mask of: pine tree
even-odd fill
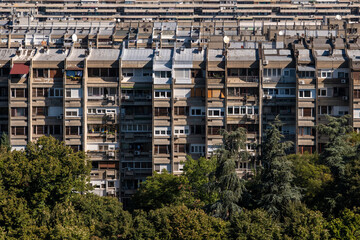
[[[6,151],[10,151],[11,149],[10,140],[8,136],[4,131],[1,136],[0,143],[0,148],[2,148],[6,150]]]
[[[350,137],[349,133],[353,131],[353,128],[349,124],[349,120],[350,116],[348,115],[337,118],[338,117],[327,116],[328,122],[327,124],[320,124],[317,128],[318,132],[323,136],[328,137],[328,141],[324,150],[321,154],[321,158],[324,163],[330,168],[335,178],[343,175],[345,170],[346,161],[352,158],[356,155],[356,149],[349,142]]]
[[[243,128],[239,128],[235,131],[229,132],[225,130],[222,131],[223,141],[223,145],[216,153],[217,163],[217,167],[214,173],[215,181],[210,184],[211,189],[215,190],[219,195],[219,200],[209,206],[209,209],[213,216],[225,219],[231,218],[234,214],[238,213],[242,210],[238,204],[241,199],[242,194],[244,190],[244,183],[239,177],[236,172],[236,164],[240,161],[248,161],[249,155],[246,151],[246,130]]]
[[[292,146],[292,142],[287,141],[283,141],[284,136],[280,133],[280,127],[283,125],[277,116],[275,120],[266,131],[265,141],[262,145],[262,155],[261,157],[263,168],[260,174],[260,195],[259,206],[266,210],[274,217],[282,217],[290,203],[295,201],[299,201],[301,196],[298,188],[292,185],[294,177],[291,170],[292,164],[287,158],[285,151]]]

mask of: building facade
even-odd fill
[[[119,197],[126,203],[142,181],[154,171],[160,172],[164,169],[174,174],[181,174],[187,154],[196,159],[203,156],[209,158],[222,142],[220,129],[233,130],[241,126],[247,130],[247,150],[252,154],[249,162],[237,162],[237,171],[240,176],[251,174],[258,164],[256,146],[261,143],[265,130],[278,114],[284,125],[281,130],[285,137],[295,143],[292,152],[299,153],[321,151],[326,142],[313,127],[320,123],[326,123],[326,115],[339,116],[351,114],[351,123],[357,131],[360,127],[360,55],[357,32],[359,25],[335,20],[325,25],[264,26],[257,31],[242,28],[234,23],[223,23],[220,30],[213,26],[171,22],[142,23],[146,26],[120,24],[83,28],[55,26],[45,26],[40,29],[14,27],[9,29],[3,28],[2,39],[6,39],[0,49],[0,132],[9,132],[12,148],[18,150],[24,149],[27,143],[45,135],[51,135],[71,146],[75,151],[84,150],[92,163],[91,180],[95,194]],[[224,36],[229,37],[229,43],[223,43]]]

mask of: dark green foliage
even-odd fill
[[[341,214],[339,218],[334,219],[329,222],[328,227],[331,237],[331,239],[352,240],[356,240],[360,239],[360,213],[359,209],[355,209],[354,211],[350,211],[349,209],[345,209]]]
[[[239,128],[235,131],[230,132],[224,131],[222,132],[223,138],[223,145],[216,153],[217,167],[214,173],[214,181],[209,183],[210,190],[218,192],[219,200],[208,206],[208,210],[213,216],[225,219],[231,218],[232,215],[239,213],[242,210],[238,204],[241,199],[244,189],[244,182],[238,176],[235,169],[237,164],[241,161],[248,161],[249,155],[246,149],[246,130],[243,128]]]
[[[346,162],[351,158],[355,156],[355,149],[349,142],[350,137],[349,133],[351,133],[354,129],[349,125],[349,121],[350,115],[341,117],[337,117],[327,116],[328,120],[328,124],[320,124],[317,128],[320,135],[328,137],[328,141],[324,150],[321,154],[321,158],[326,165],[329,166],[335,178],[339,177],[344,174]]]
[[[329,167],[319,163],[319,155],[315,154],[310,154],[306,153],[302,155],[297,154],[289,155],[288,158],[292,163],[292,171],[294,175],[294,185],[298,187],[301,191],[304,203],[308,204],[313,207],[317,204],[320,199],[320,195],[322,195],[324,191],[326,186],[332,182],[332,176]]]
[[[328,239],[329,235],[327,228],[326,230],[327,222],[323,217],[321,212],[308,209],[305,205],[296,203],[290,205],[287,210],[283,225],[283,235],[285,239],[312,240]]]
[[[14,151],[4,156],[0,159],[0,175],[4,189],[25,199],[30,207],[38,207],[53,206],[57,201],[61,201],[65,199],[74,191],[82,191],[86,190],[86,180],[89,176],[90,172],[90,167],[83,152],[74,153],[72,149],[68,147],[51,137],[42,137],[35,143],[29,143],[25,152]]]
[[[216,158],[213,157],[209,159],[202,157],[196,160],[191,157],[192,156],[187,156],[187,160],[184,166],[184,175],[189,181],[191,187],[194,192],[195,198],[200,199],[205,204],[209,204],[217,201],[217,194],[213,191],[209,191],[207,187],[210,181],[214,181],[214,176],[210,174],[216,169]]]
[[[8,136],[4,131],[1,136],[0,143],[0,150],[2,149],[6,151],[10,151],[11,149],[10,140]]]
[[[209,216],[202,210],[198,209],[192,210],[183,205],[181,206],[167,207],[147,212],[138,212],[134,219],[134,231],[131,239],[135,239],[139,240],[144,239],[187,239],[191,240],[202,239],[226,239],[227,237],[226,233],[227,223],[220,219]]]
[[[141,184],[141,186],[137,192],[132,199],[133,207],[135,209],[142,209],[148,211],[148,210],[160,208],[172,205],[187,204],[185,205],[189,206],[197,205],[192,193],[189,181],[185,176],[175,176],[164,171],[159,174],[156,173],[152,176],[147,178],[147,180]]]
[[[265,211],[261,209],[256,209],[251,211],[249,210],[245,210],[239,214],[235,215],[230,222],[231,224],[229,233],[232,239],[245,240],[262,240],[281,239],[281,225],[277,221],[273,220],[271,216]]]
[[[274,217],[282,217],[286,209],[292,202],[300,200],[301,196],[298,188],[293,185],[294,176],[292,172],[292,163],[287,159],[285,151],[293,144],[290,142],[283,142],[283,136],[279,129],[283,125],[277,116],[274,123],[270,124],[270,128],[266,130],[265,142],[262,145],[262,154],[261,158],[263,166],[260,175],[259,190],[260,188],[260,198],[258,204],[267,211]]]

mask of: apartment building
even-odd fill
[[[233,22],[211,23],[162,22],[133,23],[129,24],[105,22],[98,25],[85,23],[80,27],[73,22],[52,24],[47,23],[41,28],[13,26],[9,28],[1,27],[0,70],[0,132],[9,132],[12,149],[23,150],[29,141],[35,141],[41,136],[52,135],[77,151],[82,150],[87,153],[92,164],[90,180],[96,194],[120,197],[125,204],[143,181],[155,171],[160,172],[165,169],[174,174],[181,174],[187,154],[196,159],[203,156],[210,157],[222,142],[221,129],[232,130],[242,126],[247,132],[247,150],[252,156],[247,162],[237,162],[237,173],[242,177],[252,173],[258,164],[257,145],[261,143],[266,129],[278,114],[284,125],[281,130],[285,137],[295,143],[291,152],[299,153],[321,151],[327,140],[318,134],[313,126],[326,122],[326,115],[338,116],[350,114],[353,128],[360,130],[360,102],[359,63],[360,53],[357,41],[359,24],[333,20],[329,26],[323,22],[319,25],[257,25],[252,31]]]
[[[153,21],[157,20],[164,21],[182,20],[199,22],[204,21],[241,20],[261,20],[276,22],[290,20],[303,20],[308,21],[321,20],[324,18],[331,18],[338,15],[347,20],[355,21],[359,21],[359,2],[351,0],[319,0],[315,1],[291,0],[273,0],[219,1],[209,0],[205,1],[195,0],[194,1],[162,0],[153,1],[145,0],[132,0],[128,1],[122,0],[60,0],[56,1],[50,0],[29,0],[23,1],[9,0],[5,0],[0,3],[0,17],[4,18],[23,17],[28,17],[33,20],[45,21],[46,20],[78,20],[82,21],[103,20],[111,20],[116,19],[120,21]]]

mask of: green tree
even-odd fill
[[[260,193],[259,206],[263,208],[275,217],[281,217],[290,203],[300,200],[301,196],[298,188],[293,185],[294,176],[292,173],[292,163],[287,159],[285,151],[293,144],[291,142],[283,141],[283,136],[280,131],[280,127],[283,125],[277,116],[275,120],[271,125],[269,129],[266,130],[264,143],[262,145],[262,153],[261,158],[263,166],[260,176]]]
[[[229,232],[231,239],[244,240],[264,240],[281,239],[281,226],[277,221],[273,220],[271,216],[265,211],[261,209],[256,209],[254,210],[245,210],[238,214],[233,217],[230,222],[231,224]]]
[[[200,157],[199,159],[195,160],[191,156],[187,156],[187,159],[184,166],[184,175],[188,180],[192,189],[194,192],[195,198],[199,199],[206,204],[214,203],[217,199],[217,194],[212,191],[208,191],[207,185],[214,179],[210,179],[212,173],[216,168],[216,158],[213,157],[208,159],[204,157]]]
[[[190,209],[183,205],[178,205],[180,206],[166,207],[160,209],[152,210],[147,213],[142,211],[137,213],[134,218],[133,233],[131,239],[141,240],[144,239],[189,239],[194,240],[199,239],[227,239],[226,229],[227,231],[227,223],[220,219],[209,216],[201,209]]]
[[[283,228],[283,233],[284,239],[312,240],[329,239],[329,234],[327,228],[326,230],[327,223],[321,212],[317,211],[313,211],[307,208],[304,204],[292,204],[288,207],[286,215],[284,219]]]
[[[323,136],[328,138],[328,140],[325,148],[321,154],[321,158],[326,165],[329,166],[333,174],[336,178],[344,174],[346,162],[351,158],[355,156],[355,149],[353,145],[349,144],[349,140],[351,136],[349,134],[354,130],[349,124],[350,115],[345,115],[347,116],[337,117],[327,116],[328,124],[319,124],[317,127],[318,132]]]
[[[359,209],[354,209],[354,211],[350,211],[349,209],[345,209],[341,214],[341,216],[330,221],[328,225],[329,232],[331,236],[331,239],[352,240],[355,240],[360,239],[360,216]]]
[[[54,206],[56,202],[61,201],[70,196],[73,191],[81,192],[87,190],[87,182],[90,172],[90,167],[89,163],[86,159],[84,152],[80,152],[74,153],[72,149],[52,137],[42,137],[35,143],[29,143],[25,152],[13,151],[0,159],[0,174],[4,188],[10,192],[14,192],[18,197],[23,197],[28,203],[31,208],[38,206]]]
[[[219,199],[214,203],[209,205],[208,209],[213,216],[225,219],[231,218],[231,216],[242,211],[238,204],[244,191],[244,183],[238,176],[236,172],[236,166],[242,161],[248,161],[249,157],[249,154],[246,150],[246,130],[243,128],[239,128],[235,131],[229,132],[225,130],[222,131],[223,141],[222,147],[216,151],[217,166],[214,175],[214,181],[209,183],[210,189],[218,193]]]
[[[0,149],[4,149],[6,151],[10,151],[11,149],[10,140],[8,136],[4,131],[1,136],[0,143]]]
[[[83,195],[77,194],[72,196],[71,203],[75,211],[76,215],[79,215],[83,224],[89,229],[89,233],[91,237],[97,237],[100,239],[125,239],[131,231],[132,218],[130,213],[124,210],[123,209],[122,205],[117,198],[111,197],[102,197],[92,194],[87,194]]]
[[[312,206],[316,205],[317,201],[320,200],[319,195],[322,195],[326,186],[332,182],[332,176],[329,167],[319,163],[319,154],[312,154],[306,153],[301,155],[299,154],[293,154],[288,156],[288,158],[292,163],[292,171],[294,175],[294,179],[293,184],[299,188],[303,197],[303,201],[307,204],[309,204]]]
[[[137,192],[133,197],[131,201],[133,206],[131,207],[134,209],[142,209],[147,211],[153,209],[161,208],[166,206],[184,204],[188,206],[193,206],[198,204],[194,199],[188,179],[184,175],[176,176],[171,174],[164,170],[161,174],[154,173],[154,175],[147,178],[145,182],[143,182]]]
[[[357,205],[356,196],[359,200],[359,194],[356,194],[356,185],[360,183],[360,179],[357,179],[357,176],[360,172],[358,167],[359,163],[358,156],[359,151],[358,148],[359,144],[356,140],[356,136],[352,135],[352,128],[349,124],[349,116],[335,117],[328,116],[328,124],[319,124],[318,129],[320,135],[329,139],[323,151],[320,156],[322,162],[330,168],[333,176],[333,181],[327,185],[320,203],[323,203],[318,207],[322,208],[325,215],[335,214],[335,215],[345,208],[351,208]]]

